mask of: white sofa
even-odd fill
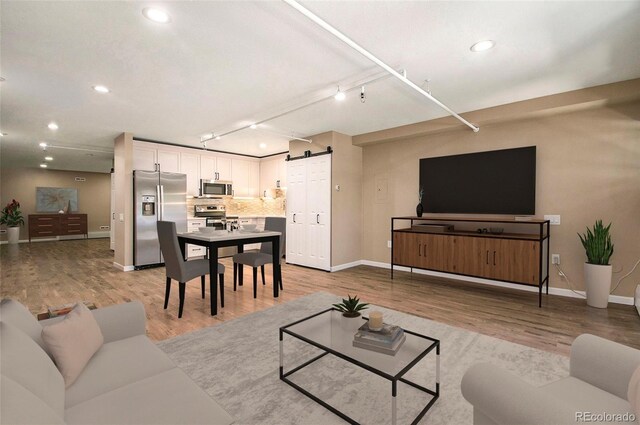
[[[474,425],[517,424],[537,425],[554,424],[572,424],[588,422],[601,423],[636,423],[638,416],[631,410],[631,406],[627,398],[629,383],[634,372],[640,365],[640,351],[593,335],[584,334],[575,339],[571,347],[570,366],[570,376],[561,379],[541,387],[532,386],[515,375],[490,364],[482,363],[472,366],[464,375],[461,385],[462,394],[473,406]],[[607,420],[603,413],[612,415]]]
[[[0,400],[0,424],[231,424],[234,419],[184,373],[158,348],[145,335],[145,312],[141,303],[133,302],[94,310],[93,314],[104,336],[104,344],[91,359],[76,381],[66,390],[62,376],[46,351],[41,335],[42,327],[61,318],[38,322],[22,304],[11,300],[4,300],[0,305],[0,367],[1,377]]]

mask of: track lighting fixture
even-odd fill
[[[334,96],[335,99],[339,101],[341,101],[345,100],[346,96],[346,94],[340,90],[340,89],[339,85],[336,93]]]
[[[361,103],[365,103],[366,99],[365,91],[365,87],[364,84],[361,88],[360,99]]]

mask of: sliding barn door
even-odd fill
[[[330,270],[331,236],[331,155],[322,155],[316,157],[287,161],[287,249],[287,262],[294,264],[326,270]]]
[[[306,216],[307,262],[308,266],[325,270],[330,270],[331,214],[331,155],[323,155],[307,159],[307,212]]]
[[[305,222],[306,200],[306,162],[303,160],[287,161],[287,191],[286,195],[287,203],[286,255],[286,262],[292,264],[305,265],[306,259],[306,232],[304,226]]]

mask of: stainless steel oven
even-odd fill
[[[205,218],[206,227],[213,227],[217,230],[226,230],[226,215],[225,206],[222,204],[209,204],[205,205],[194,205],[194,216]],[[237,248],[235,247],[224,247],[218,249],[218,257],[228,257],[237,253]]]
[[[200,196],[206,197],[227,196],[233,196],[233,189],[231,181],[210,180],[202,179],[200,181]]]

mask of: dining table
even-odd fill
[[[208,248],[209,271],[210,277],[210,294],[211,316],[217,315],[218,293],[217,279],[218,249],[222,247],[237,246],[239,254],[244,252],[244,245],[256,243],[272,243],[273,267],[273,295],[276,299],[279,295],[279,283],[281,279],[281,270],[279,254],[281,233],[276,231],[249,231],[235,230],[233,231],[221,230],[206,232],[179,232],[177,235],[183,257],[185,259],[186,244],[190,244],[202,246]]]

